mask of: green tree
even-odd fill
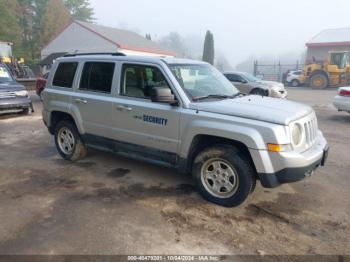
[[[44,17],[42,23],[42,32],[40,36],[41,43],[40,44],[41,48],[47,44],[61,31],[68,25],[70,21],[70,17],[69,13],[64,4],[63,0],[49,0]]]
[[[14,50],[13,48],[14,55],[21,55],[20,51],[21,49],[20,45],[22,36],[22,30],[19,24],[19,18],[18,14],[19,8],[18,2],[15,0],[0,0],[0,41],[8,42],[12,42],[14,45]]]
[[[94,14],[93,8],[90,7],[90,4],[88,0],[65,0],[65,4],[70,14],[70,15],[73,20],[78,20],[88,22],[92,22],[96,19],[93,18]]]
[[[145,38],[148,40],[152,40],[151,35],[152,34],[146,34]]]
[[[202,60],[211,64],[212,66],[214,63],[215,52],[214,43],[214,38],[212,33],[208,30],[206,33],[204,45],[203,56]]]
[[[38,58],[40,57],[40,52],[42,47],[42,41],[41,37],[42,33],[43,23],[45,16],[49,0],[33,0],[33,10],[35,14],[35,15],[32,22],[33,23],[32,28],[32,33],[33,39],[32,37],[33,47],[33,57]]]

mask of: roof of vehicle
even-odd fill
[[[162,61],[168,64],[207,64],[206,62],[188,59],[177,58],[163,57],[140,56],[127,56],[112,54],[96,54],[98,55],[91,54],[83,55],[75,54],[74,56],[70,56],[58,58],[56,61],[66,61],[89,60],[102,60],[121,61],[125,61],[125,60],[133,62],[135,62],[160,63],[158,62]]]
[[[223,72],[223,74],[235,74],[244,75],[249,74],[251,73],[240,71],[225,71],[227,72]]]

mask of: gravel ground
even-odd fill
[[[350,254],[350,148],[350,114],[337,112],[331,105],[336,90],[323,91],[299,89],[289,89],[289,99],[311,104],[317,112],[319,124],[331,147],[328,163],[311,177],[295,184],[284,185],[275,189],[264,189],[259,185],[247,203],[237,208],[226,209],[207,202],[198,195],[190,178],[168,169],[106,153],[91,150],[85,160],[75,163],[66,162],[58,156],[52,139],[41,120],[41,102],[34,96],[36,112],[28,116],[8,115],[0,116],[0,254],[190,254],[275,254]]]

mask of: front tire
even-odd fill
[[[300,84],[298,80],[295,79],[291,82],[291,86],[294,87],[298,87]]]
[[[225,145],[220,145],[208,148],[198,154],[194,161],[193,168],[193,174],[195,178],[198,189],[203,198],[216,204],[226,207],[234,207],[243,203],[254,189],[255,181],[256,179],[254,170],[248,160],[244,157],[240,155],[234,147]]]
[[[328,78],[323,74],[321,74],[317,73],[311,77],[310,82],[312,88],[322,89],[326,88],[329,84]]]
[[[86,147],[82,140],[76,127],[72,122],[67,120],[63,120],[56,125],[55,130],[55,141],[56,147],[60,155],[65,159],[69,161],[76,161],[85,157],[87,152]]]
[[[28,115],[30,113],[29,108],[24,108],[22,111],[23,116],[24,115]]]

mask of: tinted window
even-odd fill
[[[150,66],[130,65],[123,65],[122,84],[122,89],[121,93],[126,96],[142,98],[146,98],[146,99],[150,98],[150,92],[153,87],[157,87],[170,88],[163,75],[159,69],[155,67]]]
[[[234,82],[241,82],[242,80],[242,79],[239,75],[231,74],[227,74],[226,77],[227,77],[229,81]]]
[[[80,90],[86,90],[96,92],[109,93],[111,92],[113,76],[114,73],[115,63],[101,62],[86,62],[84,66],[80,84]]]
[[[73,62],[64,62],[66,63],[61,63],[59,64],[57,69],[53,80],[53,84],[54,86],[70,88],[72,87],[74,78],[78,64],[79,63]]]

